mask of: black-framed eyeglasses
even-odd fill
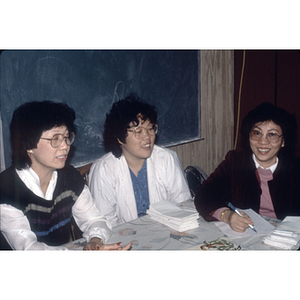
[[[261,138],[265,135],[267,139],[270,143],[276,143],[280,140],[278,139],[283,136],[283,134],[279,135],[278,133],[273,132],[269,132],[265,134],[264,134],[258,130],[252,130],[250,133],[250,139],[257,141],[261,140]]]
[[[67,135],[68,136],[64,136],[61,134],[56,134],[51,138],[42,138],[42,137],[39,139],[49,140],[51,145],[53,148],[57,148],[65,141],[68,146],[72,145],[75,139],[75,133],[72,132]]]
[[[133,132],[136,138],[138,139],[142,139],[146,134],[146,131],[150,136],[154,136],[158,131],[158,125],[156,124],[151,124],[147,127],[144,127],[140,126],[132,129],[128,129],[129,132]]]

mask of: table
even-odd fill
[[[150,216],[146,215],[130,222],[122,224],[113,228],[112,231],[112,235],[109,241],[106,242],[109,244],[119,242],[125,245],[131,242],[132,246],[131,250],[201,250],[200,246],[210,241],[218,239],[223,239],[234,244],[234,250],[277,250],[273,247],[262,243],[262,240],[266,235],[257,235],[253,237],[235,238],[229,240],[226,236],[215,224],[215,222],[206,222],[200,215],[199,222],[199,227],[194,229],[183,232],[176,231],[154,220]],[[82,250],[86,243],[85,239],[79,239],[66,245],[69,250]],[[269,219],[268,221],[276,226],[280,222],[279,220]]]

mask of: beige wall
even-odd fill
[[[181,145],[169,147],[177,152],[180,161],[184,169],[189,165],[197,165],[204,169],[209,175],[223,159],[226,153],[233,148],[234,140],[234,52],[231,50],[201,50],[200,66],[201,70],[200,82],[201,90],[201,97],[200,101],[201,107],[201,134],[202,140]]]

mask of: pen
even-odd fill
[[[239,216],[244,217],[235,207],[236,206],[232,205],[229,201],[228,205],[231,209],[235,211]],[[253,225],[248,224],[248,225],[251,229],[257,233],[257,232]]]

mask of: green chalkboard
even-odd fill
[[[175,145],[199,139],[200,135],[200,51],[196,50],[3,50],[1,54],[1,111],[6,168],[10,165],[9,125],[14,109],[22,103],[35,100],[39,101],[46,100],[65,102],[75,110],[76,114],[77,136],[74,144],[75,148],[72,164],[78,166],[90,162],[104,154],[104,148],[102,144],[102,130],[106,114],[109,110],[113,102],[127,96],[130,92],[134,92],[157,108],[159,130],[157,144],[165,146]]]

